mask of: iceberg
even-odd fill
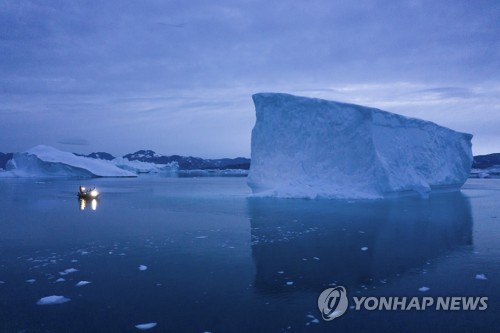
[[[6,166],[8,175],[15,177],[136,177],[135,173],[121,169],[111,162],[104,160],[99,160],[75,155],[69,152],[65,152],[49,146],[39,145],[27,151],[19,153],[15,153],[10,161],[8,161]]]
[[[251,153],[251,164],[248,181],[254,196],[305,198],[372,199],[412,194],[419,194],[425,197],[433,190],[458,190],[464,183],[469,175],[473,159],[471,148],[472,135],[451,130],[431,122],[399,115],[373,108],[350,104],[278,93],[261,93],[253,95],[256,113],[256,122],[252,132]]]

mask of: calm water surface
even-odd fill
[[[459,331],[497,332],[500,325],[500,232],[500,179],[468,180],[461,193],[435,194],[428,200],[412,198],[376,201],[286,200],[247,198],[249,191],[244,178],[168,178],[146,176],[135,179],[68,180],[64,179],[0,179],[0,332],[138,332],[136,324],[157,322],[150,332],[388,332],[392,331],[423,332]],[[350,309],[342,316],[330,322],[323,321],[316,304],[320,292],[332,285],[344,285],[349,297],[392,296],[489,296],[488,309],[484,311],[358,311]],[[82,205],[75,196],[79,184],[97,186],[102,194],[98,203]],[[55,305],[37,305],[38,299],[52,295],[64,296],[71,301]],[[476,274],[485,274],[487,280],[476,280]],[[87,285],[76,287],[78,281],[90,281]],[[424,293],[418,290],[423,286],[431,288]],[[78,270],[66,274],[67,269]]]

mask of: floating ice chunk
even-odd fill
[[[62,304],[67,302],[71,300],[70,299],[63,296],[51,295],[53,296],[50,296],[44,297],[38,300],[37,305],[49,305]]]
[[[276,273],[280,274],[284,274],[284,271],[279,271]]]
[[[198,239],[204,239],[208,237],[209,236],[204,235],[202,236],[198,236],[194,238]]]
[[[295,283],[292,281],[287,281],[286,284],[287,286],[291,286]]]
[[[368,249],[368,247],[361,247],[361,251],[367,251]]]
[[[423,286],[418,289],[420,292],[426,292],[430,290],[430,288],[428,287]]]
[[[62,282],[67,281],[63,278],[60,278],[55,281],[56,282]]]
[[[37,281],[34,279],[29,279],[25,281],[28,283],[33,283]]]
[[[430,191],[435,189],[458,190],[468,178],[473,160],[471,145],[472,135],[451,130],[428,121],[406,117],[369,107],[277,93],[263,93],[253,95],[256,113],[256,122],[252,131],[251,148],[251,166],[247,181],[255,196],[357,199],[384,198],[404,193],[414,193],[426,197]]]
[[[65,275],[73,273],[78,271],[78,270],[74,268],[71,268],[67,269],[61,272],[58,273],[61,275]]]
[[[5,282],[4,281],[0,281],[0,284],[4,284]]]
[[[487,280],[487,276],[486,278],[485,274],[476,274],[475,279],[480,280]]]
[[[320,260],[320,258],[318,257],[313,257],[314,260]]]
[[[141,265],[137,268],[141,271],[144,271],[148,269],[149,268],[145,265]]]
[[[152,328],[158,325],[157,324],[156,322],[150,322],[152,323],[147,323],[139,324],[135,325],[136,328],[140,330],[147,330]]]
[[[76,285],[76,287],[79,287],[84,286],[93,282],[88,281],[79,281]]]

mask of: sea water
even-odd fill
[[[142,176],[134,179],[0,179],[0,332],[133,332],[148,328],[152,332],[316,332],[351,331],[390,332],[495,331],[499,328],[500,274],[500,179],[470,179],[460,192],[433,194],[429,199],[411,198],[369,201],[304,200],[251,198],[245,178],[171,178],[156,176]],[[410,297],[488,297],[488,309],[473,311],[401,310],[384,311],[353,308],[352,297],[391,297]],[[328,322],[323,320],[316,302],[322,290],[343,285],[351,302],[344,315]],[[96,202],[80,202],[76,195],[79,185],[97,187],[102,196]]]

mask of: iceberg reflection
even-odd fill
[[[404,272],[421,270],[429,260],[442,256],[463,246],[472,245],[472,217],[468,200],[460,192],[431,195],[430,199],[406,198],[389,200],[353,202],[324,200],[299,200],[250,198],[248,204],[251,220],[252,252],[256,267],[255,287],[261,292],[279,292],[289,290],[286,281],[294,281],[294,289],[304,289],[319,290],[333,282],[346,286],[375,285]]]

